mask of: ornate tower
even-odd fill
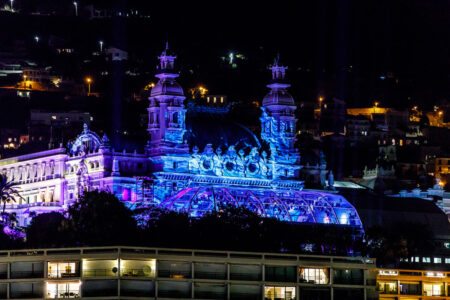
[[[272,72],[272,80],[267,86],[272,90],[264,97],[262,107],[263,112],[261,118],[261,138],[269,144],[271,152],[271,160],[273,168],[273,178],[294,178],[299,176],[298,172],[301,168],[300,164],[300,156],[294,147],[296,136],[296,121],[295,114],[296,106],[293,97],[286,91],[290,85],[285,80],[285,75],[287,67],[280,65],[278,57],[271,68]]]
[[[186,110],[183,104],[185,98],[182,87],[175,81],[179,75],[175,72],[174,63],[176,56],[172,55],[168,48],[168,43],[166,43],[166,48],[159,57],[160,62],[155,77],[159,78],[158,83],[153,87],[149,98],[150,104],[148,109],[149,117],[148,131],[151,137],[150,143],[148,151],[150,156],[156,156],[169,154],[183,154],[188,153],[188,147],[183,138],[185,133],[185,116]]]

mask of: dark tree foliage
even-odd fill
[[[67,220],[61,213],[53,212],[38,215],[33,218],[30,224],[26,229],[27,240],[25,241],[30,248],[40,248],[68,246],[72,245],[71,237],[71,233],[65,225],[67,224]]]
[[[92,191],[84,193],[82,198],[69,208],[68,213],[69,217],[66,226],[66,230],[72,234],[72,243],[86,246],[95,246],[133,244],[137,243],[138,239],[138,228],[130,210],[125,207],[123,203],[112,194],[105,192]]]
[[[159,218],[152,219],[147,225],[143,233],[148,246],[186,248],[222,250],[257,251],[264,252],[312,252],[322,254],[337,254],[346,255],[352,251],[360,252],[364,250],[362,242],[355,236],[354,228],[329,225],[309,225],[289,223],[262,217],[250,210],[243,208],[227,207],[209,213],[198,219],[191,219],[185,214],[163,211],[158,211]]]
[[[428,227],[422,224],[412,223],[398,223],[388,229],[383,227],[372,227],[367,230],[367,250],[370,256],[377,258],[377,265],[381,267],[398,267],[400,262],[400,258],[407,258],[419,254],[431,253],[435,250],[434,235]]]

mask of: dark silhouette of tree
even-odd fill
[[[37,215],[33,218],[30,224],[26,229],[26,235],[27,237],[26,244],[32,248],[55,247],[71,246],[72,242],[71,240],[72,234],[65,225],[67,224],[67,220],[61,213],[54,212]]]
[[[81,199],[71,206],[68,211],[68,220],[66,225],[66,229],[73,234],[73,241],[75,244],[88,246],[111,245],[120,245],[135,244],[139,242],[138,228],[130,210],[116,197],[110,193],[104,192],[93,191],[91,192],[85,192]]]

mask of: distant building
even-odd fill
[[[121,49],[114,47],[110,47],[105,50],[105,54],[106,53],[108,59],[111,61],[123,61],[128,60],[128,52],[125,51]]]
[[[89,112],[74,111],[60,112],[55,112],[40,110],[31,110],[30,115],[30,119],[31,125],[36,125],[38,124],[51,126],[66,126],[73,125],[75,126],[85,124],[89,125],[93,119]]]

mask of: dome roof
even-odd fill
[[[262,147],[257,137],[245,126],[234,121],[228,119],[223,115],[215,113],[198,113],[188,112],[186,119],[186,126],[188,137],[190,147],[197,146],[202,150],[208,144],[212,144],[214,148],[221,146],[227,146],[234,145],[239,148],[247,146],[256,147]]]
[[[152,88],[150,96],[164,95],[168,94],[166,95],[184,96],[184,93],[182,87],[174,80],[161,80]]]
[[[291,94],[284,90],[271,90],[263,99],[263,106],[274,105],[295,105],[294,99],[293,98]]]
[[[203,186],[199,187],[189,187],[184,189],[165,200],[158,206],[162,208],[188,213],[191,217],[201,217],[207,213],[224,206],[245,207],[255,212],[264,217],[272,217],[282,221],[301,223],[309,223],[330,224],[352,226],[362,229],[362,223],[357,211],[344,197],[336,194],[325,193],[321,191],[302,191],[267,189],[242,188],[227,186]]]

